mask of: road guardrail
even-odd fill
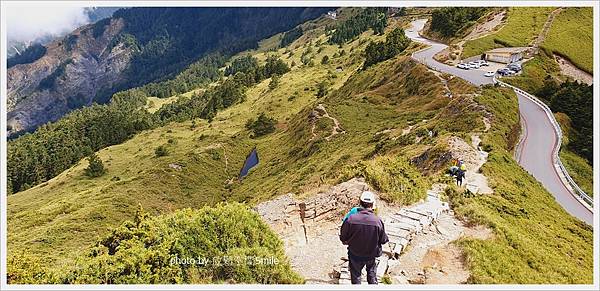
[[[553,163],[556,168],[560,178],[563,183],[572,194],[580,201],[584,202],[582,204],[592,210],[593,206],[593,199],[579,187],[569,174],[559,157],[559,153],[563,137],[562,131],[551,110],[546,104],[533,95],[519,88],[504,82],[500,81],[494,76],[493,79],[494,83],[506,87],[510,88],[526,97],[540,107],[547,115],[557,135],[557,145],[553,151]],[[523,140],[520,140],[518,145],[516,151],[520,151],[521,141]],[[520,158],[520,154],[516,153],[515,157],[518,161]]]

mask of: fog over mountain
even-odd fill
[[[22,5],[16,3],[7,7],[7,19],[6,17],[8,46],[7,47],[8,57],[21,52],[33,43],[47,43],[58,37],[65,35],[80,26],[111,16],[118,8],[114,7],[81,7],[70,5],[47,5],[41,4],[34,7]]]

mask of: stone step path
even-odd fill
[[[427,190],[427,197],[425,201],[382,216],[386,232],[389,238],[389,243],[383,246],[383,255],[376,259],[377,267],[377,277],[380,283],[387,272],[389,266],[397,263],[397,259],[401,256],[403,251],[408,247],[414,237],[418,235],[427,227],[435,223],[441,213],[449,211],[449,204],[440,200],[440,194],[445,189],[446,185],[440,184],[434,184],[431,190]],[[338,284],[351,284],[347,257],[343,257],[341,262],[338,266],[334,268],[334,273],[339,275]],[[363,269],[362,280],[366,284],[366,275]]]

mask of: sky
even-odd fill
[[[84,13],[84,7],[80,7],[69,5],[46,4],[38,2],[26,2],[16,3],[12,2],[11,5],[6,5],[6,19],[7,37],[9,41],[31,41],[41,36],[48,34],[63,34],[89,22],[88,16]]]

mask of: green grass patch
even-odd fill
[[[593,7],[570,7],[564,8],[554,20],[547,36],[542,45],[543,48],[566,58],[579,68],[593,75]]]
[[[344,181],[356,176],[362,176],[371,185],[377,190],[383,193],[383,199],[388,201],[405,205],[413,204],[426,197],[426,191],[430,185],[427,181],[414,166],[412,166],[404,157],[383,156],[379,156],[371,160],[363,161],[348,167],[342,175]]]
[[[219,283],[278,284],[302,283],[303,279],[291,269],[283,249],[283,243],[262,219],[245,205],[234,203],[201,208],[196,210],[188,209],[179,210],[170,214],[152,217],[138,209],[133,221],[126,221],[118,227],[111,230],[110,234],[98,241],[96,246],[86,255],[78,258],[76,265],[60,270],[53,270],[45,268],[26,257],[13,257],[8,275],[8,282],[80,284],[168,284],[179,283],[196,284]]]
[[[499,47],[514,47],[527,46],[532,44],[539,34],[550,13],[556,7],[509,7],[507,13],[505,23],[503,27],[495,33],[476,39],[468,41],[463,45],[462,59],[481,54],[488,50]]]
[[[594,196],[593,185],[593,169],[591,165],[583,158],[571,151],[567,149],[561,149],[559,155],[562,162],[569,174],[581,189],[592,198]]]

